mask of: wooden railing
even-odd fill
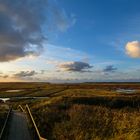
[[[36,139],[39,140],[48,140],[42,137],[41,136],[37,126],[34,119],[30,109],[28,105],[26,105],[26,112],[20,104],[19,107],[20,108],[22,112],[27,113],[28,116],[31,121],[32,125],[35,130],[36,135],[35,133],[36,137]]]
[[[42,137],[41,136],[36,124],[30,109],[28,105],[26,105],[26,110],[25,112],[24,108],[20,105],[18,106],[20,110],[24,113],[26,113],[26,116],[27,114],[32,124],[34,131],[35,129],[35,135],[37,136],[35,136],[37,140],[48,140]],[[11,116],[12,108],[13,107],[10,107],[5,120],[4,124],[2,128],[2,130],[0,134],[0,140],[3,140],[5,138],[6,132],[8,130],[6,130],[8,122]]]
[[[10,107],[5,120],[2,130],[0,134],[0,140],[2,140],[4,137],[6,130],[7,125],[12,111],[12,107]]]
[[[18,106],[21,111],[25,113],[26,113],[22,106],[20,105]]]

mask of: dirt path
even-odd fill
[[[24,113],[22,113],[17,111],[13,111],[12,113],[12,117],[10,122],[9,133],[7,140],[32,140],[30,134],[27,123],[26,117],[25,117]]]

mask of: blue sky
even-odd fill
[[[0,42],[0,81],[39,81],[62,82],[106,81],[140,81],[140,73],[139,75],[140,68],[139,64],[140,60],[140,7],[139,9],[140,1],[138,0],[79,0],[48,0],[38,3],[37,0],[26,0],[23,7],[23,0],[14,0],[14,4],[9,0],[2,0],[0,3]]]

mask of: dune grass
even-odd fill
[[[99,102],[95,104],[95,100],[92,100],[92,105],[85,97],[84,102],[77,103],[79,102],[75,102],[75,98],[67,98],[57,97],[56,99],[52,99],[51,101],[36,102],[36,104],[30,104],[30,106],[32,110],[34,116],[42,135],[50,140],[91,140],[122,140],[139,140],[140,138],[140,111],[139,104],[136,105],[138,106],[125,105],[121,107],[117,107],[112,104],[108,106],[103,103]],[[78,98],[77,101],[80,101],[80,98]]]

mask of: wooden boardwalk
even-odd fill
[[[28,127],[27,120],[25,114],[17,111],[12,111],[10,124],[9,125],[8,135],[6,139],[4,140],[32,140]]]

